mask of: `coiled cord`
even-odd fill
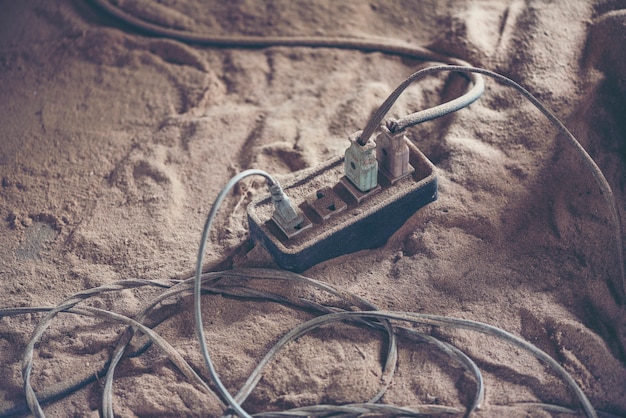
[[[515,345],[536,357],[547,365],[573,389],[588,417],[596,416],[592,406],[572,377],[555,361],[536,347],[505,331],[487,324],[461,319],[416,313],[378,311],[374,305],[358,296],[319,281],[286,271],[250,268],[201,274],[202,292],[232,297],[272,302],[316,312],[321,315],[298,326],[281,338],[258,364],[233,400],[240,406],[261,379],[264,369],[286,344],[321,326],[341,321],[383,330],[390,340],[382,378],[383,386],[377,395],[369,402],[364,404],[332,405],[318,405],[298,408],[289,411],[254,414],[261,417],[296,416],[327,416],[343,412],[355,416],[369,412],[375,412],[388,416],[416,416],[422,414],[440,415],[461,412],[456,408],[432,405],[414,406],[409,408],[390,405],[376,404],[392,379],[397,357],[395,339],[396,334],[433,345],[473,374],[477,385],[473,401],[466,411],[466,417],[482,405],[484,393],[482,377],[474,362],[457,348],[427,334],[420,333],[417,329],[388,324],[389,320],[405,322],[421,325],[467,329],[494,337]],[[153,330],[141,323],[161,303],[172,298],[190,296],[197,278],[193,277],[175,284],[140,280],[127,280],[88,290],[89,298],[105,292],[156,285],[166,290],[147,304],[143,310],[133,318],[92,307],[76,307],[77,303],[87,300],[83,291],[55,307],[9,308],[0,309],[0,317],[47,311],[54,315],[63,312],[93,317],[124,324],[131,330],[144,334],[165,353],[186,378],[193,382],[205,392],[213,393],[176,350]],[[269,281],[286,282],[285,290],[298,286],[309,286],[334,296],[360,310],[352,311],[318,303],[314,301],[276,293],[251,286],[255,281]],[[103,412],[106,417],[113,417],[112,400],[112,387],[105,384],[103,396]],[[34,415],[44,417],[43,411],[37,410],[38,398],[27,397],[28,404]],[[571,409],[555,405],[532,404],[542,409],[573,413]],[[124,332],[117,347],[126,347],[130,341]],[[114,368],[112,360],[98,375],[105,371],[112,376]],[[0,417],[10,416],[9,411],[0,411]],[[51,319],[46,317],[39,325]],[[60,392],[66,394],[68,389]]]

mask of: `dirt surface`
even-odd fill
[[[125,279],[164,280],[191,276],[204,220],[218,192],[235,173],[258,167],[282,180],[345,152],[349,135],[361,128],[396,85],[426,62],[377,52],[301,47],[241,48],[205,47],[139,33],[85,0],[39,1],[0,1],[0,283],[1,307],[52,306],[79,291]],[[483,97],[466,109],[407,130],[408,137],[438,166],[439,199],[413,216],[383,247],[328,260],[304,274],[354,293],[387,310],[438,314],[490,323],[525,339],[555,358],[573,377],[598,410],[626,417],[626,314],[613,230],[606,202],[579,156],[536,109],[513,90],[488,79]],[[615,195],[622,218],[626,218],[626,50],[626,3],[619,1],[302,1],[116,0],[122,10],[167,28],[218,35],[377,37],[413,43],[503,74],[525,86],[562,119],[602,169]],[[305,405],[365,402],[380,388],[385,339],[368,329],[339,325],[320,329],[288,345],[269,367],[244,407],[251,412],[281,410]],[[484,375],[487,399],[476,416],[550,416],[549,412],[522,403],[550,403],[578,409],[576,398],[562,381],[530,355],[499,340],[476,333],[433,328],[424,330],[455,345],[474,359]],[[276,304],[207,295],[203,300],[206,333],[217,370],[228,388],[235,393],[268,349],[289,330],[313,315]],[[118,416],[217,416],[226,406],[184,377],[157,347],[139,357],[123,360],[115,374],[113,407]],[[52,390],[102,369],[124,328],[111,323],[62,313],[36,345],[32,378],[35,392]],[[398,370],[381,402],[403,406],[433,404],[466,408],[476,387],[470,375],[435,349],[400,338]],[[245,180],[226,200],[216,220],[206,257],[208,269],[273,265],[269,255],[249,244],[245,205],[267,191],[262,179]],[[42,313],[0,318],[0,413],[24,402],[21,365],[24,349]],[[195,335],[191,298],[171,304],[170,317],[155,328],[204,378],[208,378]],[[462,77],[441,75],[410,87],[389,114],[397,118],[460,95],[468,86]],[[101,380],[43,409],[50,416],[99,416],[102,389]],[[89,304],[133,316],[161,290],[129,289],[96,297]]]

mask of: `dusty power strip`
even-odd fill
[[[337,157],[318,167],[302,171],[292,180],[282,185],[284,190],[303,213],[304,221],[292,230],[284,231],[272,218],[274,207],[270,196],[266,196],[249,203],[247,210],[251,238],[264,246],[281,267],[292,271],[301,272],[320,262],[342,255],[381,246],[420,208],[437,199],[437,179],[434,165],[409,141],[405,139],[409,149],[409,162],[414,171],[409,175],[392,183],[383,172],[379,171],[379,186],[371,192],[363,193],[356,189],[344,176],[344,157]]]

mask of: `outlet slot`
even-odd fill
[[[323,220],[327,220],[332,216],[339,214],[347,208],[347,205],[337,194],[331,187],[326,187],[317,191],[308,197],[306,201],[313,211]]]

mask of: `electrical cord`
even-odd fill
[[[265,177],[270,186],[277,184],[273,177],[264,171],[252,169],[254,170],[247,170],[233,177],[222,190],[215,200],[208,216],[203,230],[198,253],[196,267],[196,272],[194,284],[194,306],[197,335],[202,355],[211,377],[219,393],[228,404],[238,414],[243,417],[250,417],[235,400],[223,384],[216,371],[211,360],[207,347],[203,325],[201,307],[201,276],[203,268],[203,262],[208,235],[218,209],[224,199],[230,190],[241,180],[249,176],[256,175]]]
[[[271,300],[285,304],[289,304],[288,300],[283,297],[266,292],[249,289],[242,293],[246,288],[240,286],[227,288],[203,285],[203,289],[216,293],[229,295],[259,298],[266,300]],[[184,293],[189,293],[193,279],[189,279],[181,284],[163,293],[152,301],[131,323],[129,319],[123,319],[128,323],[134,324],[140,318],[145,317],[144,313],[146,313],[160,303],[171,297]],[[375,309],[373,305],[353,295],[342,292],[338,292],[330,287],[310,279],[300,277],[295,280],[289,280],[295,283],[299,282],[308,284],[342,298],[343,300],[355,302],[362,308]],[[371,402],[378,400],[382,395],[391,381],[396,359],[395,350],[396,350],[395,339],[389,344],[388,357],[383,377],[386,383],[381,391]],[[58,310],[58,308],[45,308],[34,307],[30,308],[6,308],[0,310],[0,317],[39,312]],[[203,275],[203,284],[208,280],[214,280],[225,274],[233,275],[244,274],[266,280],[269,279],[268,272],[259,273],[254,270],[240,272],[228,272],[208,274]],[[197,377],[183,361],[171,352],[171,348],[166,348],[166,353],[172,358],[174,363],[183,371],[187,368],[188,372],[184,375],[197,381]],[[131,283],[127,281],[115,283],[109,286],[89,290],[92,294],[98,291],[107,291],[123,289]],[[103,410],[105,416],[112,416],[112,408],[108,408],[104,400],[107,390],[106,384],[103,396]],[[84,312],[66,303],[64,312],[84,314]],[[328,308],[309,302],[303,305],[306,309],[315,306],[322,312],[328,312]],[[251,390],[261,378],[253,379],[254,372],[247,384]],[[114,316],[114,313],[102,313],[103,316],[119,321],[119,317]],[[65,394],[77,385],[72,385],[60,393]],[[266,356],[267,362],[278,350],[274,349],[272,354]],[[113,361],[109,365],[109,370],[107,374],[112,373]],[[153,341],[159,342],[158,336],[151,336]],[[9,416],[11,414],[0,413],[0,417]],[[298,305],[298,301],[292,301],[291,305]],[[390,338],[395,338],[390,329]],[[137,283],[133,283],[131,287],[137,287]],[[393,362],[393,367],[389,367],[389,362]],[[255,381],[250,388],[250,380]],[[286,280],[282,276],[279,280]],[[391,375],[387,373],[391,368]],[[103,375],[102,371],[97,375]],[[120,340],[124,340],[124,335]]]
[[[484,399],[484,387],[482,375],[475,363],[461,351],[449,344],[410,328],[396,326],[395,331],[401,332],[403,336],[432,345],[457,362],[473,374],[477,384],[477,391],[472,404],[468,409],[467,416],[480,407]],[[268,353],[264,359],[259,362],[257,367],[235,397],[239,403],[243,403],[261,378],[261,372],[281,347],[317,326],[318,325],[308,326],[303,325],[302,328],[292,330],[292,332],[281,339]],[[395,362],[397,361],[395,335],[394,333],[389,333],[389,323],[383,320],[381,324],[375,322],[363,321],[363,324],[377,329],[384,328],[390,338],[386,364],[384,365],[382,380],[386,383],[376,396],[369,401],[371,403],[378,402],[388,387],[395,369]],[[248,277],[261,278],[260,272],[266,273],[265,279],[274,279],[279,271],[254,269],[250,270],[243,269],[244,277],[238,271],[239,278],[244,279]],[[278,280],[287,280],[292,283],[302,282],[309,285],[319,286],[319,284],[303,276],[286,271],[286,276]],[[308,308],[313,308],[316,312],[325,314],[339,311],[319,304],[301,299],[299,303]],[[266,292],[260,292],[259,296],[264,300],[272,300],[284,304],[298,305],[295,301],[290,302],[279,296]],[[357,299],[352,302],[358,308],[369,310],[378,310],[377,307],[368,302],[361,299]],[[335,294],[346,300],[354,299],[354,295]],[[228,287],[232,290],[242,289],[241,284],[234,287]],[[323,289],[334,295],[335,289]],[[234,293],[226,293],[232,296]],[[247,292],[245,296],[251,296]],[[256,379],[252,378],[256,375]]]
[[[316,307],[323,315],[306,322],[291,331],[275,344],[253,372],[238,394],[235,399],[242,403],[261,378],[262,370],[283,346],[316,328],[333,322],[349,320],[357,325],[364,319],[369,319],[367,325],[379,328],[381,322],[371,321],[392,319],[411,322],[416,324],[443,327],[461,328],[484,333],[516,345],[525,350],[551,367],[573,390],[583,405],[588,416],[593,416],[593,409],[576,383],[560,365],[534,346],[496,327],[469,320],[403,312],[365,311],[347,311],[320,305],[314,302],[291,298],[246,286],[246,282],[257,280],[265,281],[270,280],[286,281],[292,285],[304,284],[325,291],[351,304],[356,303],[355,307],[368,309],[375,308],[372,304],[353,294],[335,289],[328,285],[293,273],[266,269],[243,269],[223,272],[202,274],[203,290],[213,293],[247,299],[268,300],[285,304],[298,305],[305,308]],[[370,404],[330,405],[320,405],[300,408],[282,413],[261,413],[254,416],[281,416],[293,412],[293,416],[302,416],[307,413],[312,416],[324,416],[350,410],[354,413],[366,409],[373,412],[385,410],[386,414],[401,413],[405,416],[409,416],[427,413],[432,414],[458,412],[455,408],[426,406],[406,408],[384,405],[374,406]],[[206,390],[206,386],[184,360],[177,354],[173,348],[153,331],[138,322],[139,315],[132,319],[110,312],[90,307],[79,308],[65,304],[65,312],[104,318],[129,325],[148,335],[151,340],[166,353],[183,374]],[[195,282],[195,277],[182,282],[166,291],[153,300],[143,311],[146,312],[167,299],[177,295],[188,296]],[[33,312],[51,311],[59,308],[10,308],[0,310],[0,317]],[[414,338],[436,340],[411,328],[400,327],[395,325],[395,333],[410,333]],[[559,406],[543,404],[520,404],[526,407],[540,407],[547,410],[568,410]],[[100,289],[106,291],[124,289],[124,284],[117,283]],[[457,362],[460,358],[446,349],[442,350]],[[474,403],[467,411],[465,416],[469,416],[478,406]],[[482,377],[477,392],[483,394]],[[458,351],[454,346],[444,343],[448,347]],[[236,280],[233,284],[223,280]],[[108,409],[106,416],[113,411]],[[412,410],[413,415],[406,415]]]
[[[446,56],[423,47],[384,38],[371,38],[300,36],[219,36],[215,35],[168,28],[144,20],[125,11],[121,8],[112,4],[109,0],[90,0],[104,11],[125,23],[150,35],[206,46],[237,48],[262,48],[282,46],[294,47],[326,48],[356,50],[364,52],[378,52],[415,59],[426,60],[454,65],[471,66],[466,62],[457,58]],[[468,106],[479,98],[484,93],[484,78],[478,73],[468,73],[472,84],[471,88],[461,96],[450,101],[425,110],[419,111],[398,120],[398,124],[405,128],[411,126],[450,114]],[[364,145],[373,131],[357,139],[360,145]]]
[[[429,67],[418,71],[409,76],[395,89],[374,114],[361,133],[362,140],[367,141],[374,131],[378,129],[387,114],[400,95],[404,92],[409,85],[427,76],[443,72],[456,72],[481,74],[492,78],[518,91],[538,109],[558,130],[581,157],[584,164],[591,173],[599,188],[609,209],[610,219],[613,226],[614,238],[621,281],[616,287],[620,294],[622,305],[626,300],[626,274],[624,260],[622,237],[622,224],[615,197],[609,184],[601,170],[579,142],[564,124],[548,109],[526,89],[514,81],[500,74],[484,69],[474,67],[445,65]],[[386,124],[388,129],[394,133],[400,132],[407,127],[406,122],[399,122],[392,120],[387,120]]]
[[[385,101],[370,120],[361,135],[362,142],[367,142],[371,134],[380,124],[401,93],[413,82],[430,74],[454,71],[487,75],[518,91],[526,98],[567,138],[569,142],[582,157],[586,166],[591,172],[603,195],[609,208],[611,218],[616,234],[615,238],[622,284],[622,290],[626,295],[626,285],[624,277],[623,251],[621,237],[621,222],[612,190],[602,172],[582,146],[560,120],[529,92],[511,79],[488,70],[463,66],[436,66],[420,70],[407,78]],[[435,321],[430,325],[448,325],[452,323],[459,327],[463,327],[485,333],[496,333],[500,338],[532,352],[535,356],[555,370],[571,387],[580,401],[587,416],[596,416],[595,410],[576,383],[559,364],[544,353],[539,351],[533,346],[506,332],[484,324],[450,318],[444,319],[440,322],[427,315],[372,312],[370,318],[381,318],[411,321]],[[209,227],[217,210],[215,204],[206,223],[200,247],[196,269],[196,279],[194,304],[197,318],[198,334],[207,366],[213,375],[215,371],[208,355],[203,338],[201,317],[197,313],[201,311],[200,290],[200,280],[203,254]],[[249,416],[222,385],[219,391],[235,412],[244,418]],[[310,323],[316,324],[328,321],[335,317],[343,318],[355,314],[348,312],[335,312],[313,319]],[[411,121],[391,121],[388,126],[392,132],[398,132],[411,125]],[[291,331],[296,339],[309,323],[307,323]],[[228,186],[223,192],[229,190]],[[232,181],[228,184],[232,187]]]
[[[43,334],[58,313],[70,309],[80,302],[87,299],[104,292],[116,291],[126,288],[138,287],[147,285],[159,287],[167,287],[167,285],[156,281],[140,280],[129,280],[113,284],[85,290],[76,294],[48,312],[35,329],[25,349],[22,364],[22,374],[24,381],[24,389],[27,402],[32,413],[39,418],[45,416],[31,385],[31,376],[34,347],[37,341]]]

